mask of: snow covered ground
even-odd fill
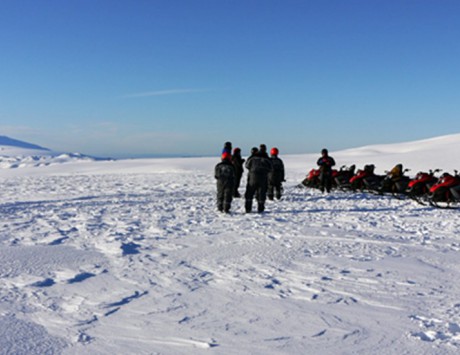
[[[334,192],[329,195],[295,187],[314,165],[319,154],[283,156],[288,174],[282,201],[267,202],[265,214],[245,214],[242,199],[235,199],[230,216],[216,212],[213,169],[219,158],[151,159],[108,161],[83,161],[37,166],[33,164],[0,169],[0,354],[394,354],[457,354],[460,350],[460,291],[459,276],[460,234],[459,211],[435,209],[383,196]],[[420,142],[368,147],[332,153],[338,165],[356,163],[358,167],[371,162],[382,172],[401,162],[414,174],[421,169],[442,168],[448,171],[460,168],[460,134]]]

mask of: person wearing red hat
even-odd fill
[[[284,164],[282,160],[278,157],[279,153],[279,149],[275,147],[270,150],[270,158],[272,165],[272,169],[268,176],[268,187],[267,196],[269,200],[273,200],[275,198],[280,199],[282,194],[282,182],[285,181],[285,173]]]
[[[236,178],[235,173],[235,168],[231,160],[231,154],[228,152],[223,152],[221,158],[222,161],[215,166],[215,178],[217,181],[217,209],[221,212],[229,213],[234,192],[234,187]]]

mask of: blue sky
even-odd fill
[[[281,154],[317,152],[327,146],[331,151],[370,144],[407,141],[460,132],[460,0],[323,0],[319,1],[269,0],[148,0],[77,0],[71,1],[1,0],[0,5],[0,134],[32,142],[52,149],[118,157],[163,154],[211,155],[220,153],[223,143],[229,139],[247,155],[251,147],[261,143],[279,147]]]

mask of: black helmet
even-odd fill
[[[254,155],[258,153],[259,151],[260,150],[256,147],[253,147],[251,150],[251,155]]]
[[[321,154],[328,154],[328,150],[325,148],[324,147],[321,151]]]

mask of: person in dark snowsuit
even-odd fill
[[[234,192],[233,197],[237,198],[241,197],[241,196],[238,190],[240,184],[244,169],[243,165],[245,161],[246,160],[242,158],[241,153],[241,149],[236,147],[233,151],[232,160],[232,162],[235,168],[236,179],[235,181]]]
[[[267,195],[269,200],[273,200],[275,198],[280,199],[282,194],[282,183],[285,179],[285,175],[284,164],[282,160],[278,157],[279,151],[277,148],[272,148],[270,152],[271,157],[270,158],[272,165],[272,171],[268,175],[268,190]]]
[[[265,144],[260,144],[259,149],[259,154],[260,156],[268,159],[269,157],[267,150],[267,148]]]
[[[268,174],[272,169],[272,165],[269,158],[266,158],[263,153],[257,151],[257,147],[251,150],[256,153],[250,156],[246,162],[245,166],[248,171],[248,180],[245,195],[245,209],[246,213],[250,213],[252,210],[252,202],[255,195],[258,203],[258,213],[263,212],[265,208],[265,203],[268,184]]]
[[[227,152],[222,153],[222,161],[215,166],[215,177],[217,181],[217,207],[219,211],[227,213],[230,211],[232,199],[234,191],[235,181],[235,169],[231,161],[231,155]]]
[[[335,164],[334,159],[328,155],[328,150],[323,148],[321,152],[322,156],[318,159],[317,164],[320,168],[320,189],[323,193],[325,190],[329,193],[331,189],[332,185],[332,168]]]

